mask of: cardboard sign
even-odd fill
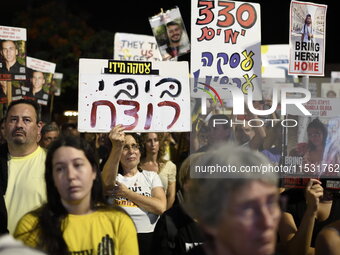
[[[326,27],[326,15],[327,5],[323,5],[296,1],[292,1],[290,8],[290,51],[289,74],[303,75],[324,76],[325,49]]]
[[[139,61],[160,61],[161,57],[155,38],[152,36],[135,34],[125,33],[115,33],[114,42],[114,59],[118,60]]]
[[[191,84],[192,94],[193,97],[209,98],[209,93],[222,99],[232,97],[227,87],[235,87],[240,89],[246,96],[250,89],[253,93],[253,100],[262,100],[261,89],[261,48],[260,5],[252,3],[216,0],[212,1],[193,0],[191,5],[192,15],[191,38],[192,42],[191,65],[191,72],[193,80]]]
[[[101,59],[80,59],[79,66],[79,85],[78,128],[80,132],[107,132],[113,127],[119,124],[123,125],[128,131],[141,132],[189,132],[191,127],[190,116],[190,95],[188,71],[188,62],[139,62],[117,61]]]

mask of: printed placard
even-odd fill
[[[187,62],[151,62],[152,70],[157,70],[159,75],[153,74],[147,75],[143,74],[109,73],[105,73],[102,71],[108,68],[109,63],[115,63],[111,60],[99,59],[80,59],[79,66],[79,85],[78,128],[80,132],[107,132],[114,126],[121,124],[128,130],[136,132],[185,132],[190,131],[191,126],[190,115],[190,98],[189,79],[188,75],[189,71]],[[128,60],[125,66],[130,66]]]
[[[325,49],[326,27],[326,15],[327,5],[323,5],[311,3],[295,1],[292,0],[290,8],[290,51],[289,74],[303,75],[324,76]]]
[[[322,83],[321,86],[321,97],[324,98],[339,98],[340,96],[340,82],[336,82],[338,83]]]
[[[22,80],[26,80],[26,45],[27,35],[26,28],[11,27],[5,26],[0,26],[0,81]]]
[[[52,83],[53,77],[54,71],[55,73],[56,64],[51,62],[46,61],[30,57],[27,57],[28,79],[27,85],[22,87],[22,94],[24,98],[35,100],[42,105],[47,105],[49,98],[49,91]]]
[[[56,96],[60,96],[61,94],[61,86],[63,77],[63,73],[54,73],[52,82],[50,90],[50,94],[54,94]]]
[[[172,59],[190,52],[190,43],[188,35],[185,28],[183,20],[181,16],[180,11],[178,7],[176,7],[149,18],[150,26],[151,24],[152,31],[156,40],[163,60],[167,60]]]
[[[54,73],[56,68],[56,64],[54,63],[39,59],[27,56],[27,67],[34,70],[43,72],[48,73]]]
[[[260,15],[260,5],[252,3],[228,1],[217,0],[211,1],[193,0],[192,3],[191,41],[192,39],[191,71],[193,82],[191,83],[192,97],[202,98],[202,106],[204,100],[211,97],[218,98],[221,105],[224,99],[231,98],[230,88],[234,88],[239,89],[243,95],[248,95],[248,92],[252,92],[252,96],[254,100],[262,100],[261,85],[261,38]]]
[[[303,104],[304,107],[311,113],[313,117],[318,117],[329,118],[333,117],[340,116],[340,102],[338,99],[334,98],[311,98],[308,102]],[[298,108],[288,103],[287,108],[287,113],[290,114],[300,116],[305,116]]]
[[[340,117],[328,118],[310,117],[308,118],[302,117],[299,122],[300,126],[297,134],[291,129],[288,130],[288,136],[289,146],[288,155],[284,157],[283,164],[291,171],[286,173],[285,178],[283,178],[283,186],[287,188],[305,188],[310,178],[321,179],[324,188],[331,190],[339,189],[340,165]],[[304,138],[297,141],[296,137],[301,129]]]
[[[128,33],[115,33],[114,40],[114,59],[117,60],[140,61],[160,61],[161,57],[155,37],[147,35],[134,34]]]

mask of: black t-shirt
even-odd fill
[[[4,62],[1,69],[0,68],[0,73],[2,73],[9,74],[7,73],[14,74],[24,74],[26,73],[25,66],[21,65],[20,63],[16,61],[14,65],[9,68],[11,69],[7,70],[6,65]]]
[[[290,189],[282,193],[282,196],[287,200],[287,205],[284,211],[290,213],[293,217],[297,228],[299,227],[307,207],[304,194],[305,190],[303,189]],[[335,221],[340,219],[340,199],[339,195],[334,195],[330,213],[328,218],[324,221],[318,221],[316,218],[315,222],[312,236],[311,247],[315,247],[315,241],[318,234],[322,228],[331,223]]]
[[[202,233],[197,224],[191,217],[187,215],[178,203],[164,213],[160,218],[157,223],[154,232],[154,238],[152,247],[153,251],[152,255],[153,254],[172,255],[180,255],[185,254],[190,249],[203,243],[204,238]]]

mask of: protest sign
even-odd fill
[[[27,57],[27,66],[29,75],[28,76],[28,80],[27,85],[22,87],[22,93],[24,98],[36,100],[39,104],[43,105],[47,105],[49,97],[49,92],[52,82],[54,71],[55,73],[56,64],[42,60],[30,57]]]
[[[225,1],[208,1],[194,0],[192,3],[192,17],[191,36],[192,40],[191,71],[193,82],[191,82],[192,97],[202,99],[202,114],[207,114],[204,108],[204,101],[209,98],[218,98],[218,101],[222,108],[223,103],[223,99],[231,98],[230,88],[234,88],[238,89],[246,96],[250,90],[254,100],[262,100],[261,87],[261,49],[260,8],[259,4],[241,2]]]
[[[120,61],[100,59],[80,59],[79,66],[79,82],[78,129],[82,132],[107,132],[114,126],[121,124],[128,130],[136,132],[183,132],[190,131],[190,107],[188,107],[190,100],[189,77],[188,62],[142,62]]]
[[[301,117],[299,124],[303,124],[298,131],[303,128],[304,139],[295,140],[294,130],[289,129],[288,131],[289,151],[287,156],[285,156],[282,163],[292,171],[286,172],[283,179],[283,186],[287,188],[305,188],[309,178],[322,178],[324,188],[331,190],[337,189],[339,184],[340,170],[340,128],[340,118],[338,117],[329,118]]]
[[[329,118],[333,117],[340,116],[340,102],[338,99],[334,98],[311,98],[308,102],[303,104],[304,107],[311,113],[313,117],[318,117]],[[289,114],[301,116],[305,116],[304,114],[291,104],[287,105],[287,113]]]
[[[326,14],[327,6],[318,4],[296,1],[292,1],[290,9],[290,51],[289,74],[303,75],[324,76],[325,51],[326,25]]]
[[[171,9],[149,18],[150,26],[151,24],[152,31],[157,42],[163,60],[168,60],[186,54],[190,51],[190,43],[188,35],[185,28],[183,20],[181,16],[180,11],[178,7]]]
[[[0,80],[8,80],[6,81],[15,80],[26,80],[26,47],[27,33],[25,28],[12,27],[4,26],[0,26],[0,41],[1,45],[0,64]]]
[[[340,81],[340,72],[338,71],[331,71],[331,83],[339,83]]]
[[[283,44],[278,44],[276,45],[262,45],[261,48],[262,71],[262,78],[286,78],[288,74],[289,47],[288,43],[287,45]]]
[[[135,34],[125,33],[115,33],[114,42],[114,59],[119,60],[143,61],[160,61],[161,57],[155,38],[152,36]]]
[[[50,90],[50,94],[53,94],[55,96],[60,96],[61,94],[61,86],[63,77],[63,73],[54,73],[52,82]]]
[[[321,86],[321,97],[324,98],[339,98],[340,92],[340,83],[338,82],[336,83],[322,83]]]

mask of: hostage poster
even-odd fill
[[[294,1],[292,0],[290,10],[290,51],[289,74],[319,76],[324,76],[325,53],[326,23],[326,14],[327,6],[318,4]]]

